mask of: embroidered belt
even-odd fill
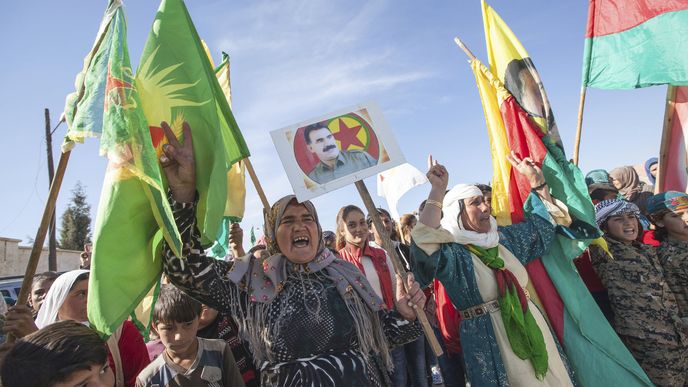
[[[460,311],[461,319],[470,319],[482,316],[500,310],[500,308],[498,300],[494,300]],[[523,288],[525,294],[527,299],[530,300],[530,295],[527,289]]]

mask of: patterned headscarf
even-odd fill
[[[657,216],[662,215],[666,212],[671,211],[675,212],[688,209],[688,194],[676,191],[668,191],[652,196],[647,203],[647,209],[649,214],[656,218]]]
[[[265,213],[264,220],[264,232],[268,250],[271,255],[282,254],[277,244],[276,237],[276,233],[285,211],[290,204],[303,205],[313,217],[318,229],[318,249],[319,253],[323,249],[322,233],[322,229],[319,222],[317,212],[311,201],[306,201],[299,203],[295,195],[287,195],[280,199],[271,207],[270,211]]]
[[[337,258],[329,249],[325,248],[322,239],[322,231],[314,205],[309,201],[299,203],[294,195],[288,195],[277,201],[265,215],[264,228],[268,252],[272,255],[264,260],[253,259],[250,255],[236,258],[232,269],[228,275],[229,280],[247,290],[249,301],[245,308],[239,307],[243,302],[233,302],[231,312],[235,316],[247,338],[255,358],[261,361],[275,361],[269,348],[269,341],[280,334],[278,330],[279,324],[269,326],[270,304],[283,289],[288,276],[288,265],[293,265],[291,270],[300,278],[301,285],[309,289],[317,287],[319,282],[325,280],[334,282],[338,292],[344,300],[348,310],[353,319],[361,351],[366,355],[376,353],[381,356],[385,365],[391,367],[391,359],[387,350],[388,345],[377,312],[384,309],[384,303],[377,295],[364,276],[353,264]],[[282,254],[276,240],[277,230],[286,210],[289,205],[303,205],[314,218],[318,229],[318,252],[313,260],[304,264],[293,264]],[[281,302],[307,302],[302,298],[296,298],[287,293]],[[309,304],[305,309],[317,316],[320,312]],[[229,296],[241,300],[238,292]],[[308,273],[314,276],[303,276]]]
[[[497,231],[497,224],[494,218],[490,217],[491,228],[489,232],[485,233],[480,233],[473,231],[466,230],[459,216],[463,208],[462,200],[472,197],[479,196],[483,196],[482,191],[474,185],[458,184],[451,189],[445,196],[443,202],[443,216],[441,220],[441,226],[453,235],[456,243],[461,244],[471,244],[476,245],[482,248],[491,248],[499,245],[499,235]]]
[[[596,216],[596,222],[599,227],[611,217],[631,213],[638,217],[640,216],[640,212],[638,206],[631,202],[619,199],[611,199],[602,201],[595,206]]]
[[[626,166],[612,169],[609,174],[611,178],[620,182],[621,186],[619,191],[627,201],[633,201],[642,190],[642,186],[638,174],[632,166]]]

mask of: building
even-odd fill
[[[23,276],[26,270],[26,266],[29,260],[32,246],[20,246],[21,239],[16,239],[4,237],[0,237],[0,277],[15,276]],[[57,248],[57,271],[61,272],[78,269],[80,264],[80,258],[81,251],[65,250]],[[48,248],[44,247],[35,273],[43,272],[48,270]]]

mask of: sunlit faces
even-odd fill
[[[490,207],[482,196],[476,196],[463,199],[464,205],[464,211],[459,215],[465,229],[470,231],[474,231],[480,233],[485,233],[489,232],[491,228],[490,216]]]
[[[492,193],[490,190],[489,192],[485,192],[483,195],[484,200],[489,209],[490,214],[492,210]]]
[[[624,187],[620,180],[614,179],[614,178],[610,176],[610,180],[614,187],[618,190],[619,190]]]
[[[71,320],[79,322],[83,322],[88,320],[87,314],[88,278],[75,283],[71,290],[69,292],[65,300],[58,310],[58,319],[61,321]]]
[[[169,355],[184,359],[194,358],[198,348],[198,344],[196,335],[199,327],[199,318],[197,317],[191,321],[183,322],[157,322],[153,324],[158,334]]]
[[[379,216],[384,229],[388,236],[391,236],[393,231],[394,223],[385,213],[379,213]],[[371,226],[371,230],[376,238],[377,239],[382,239],[378,236],[380,235],[375,235],[377,232],[374,223],[372,223]]]
[[[201,312],[199,318],[199,329],[205,328],[214,322],[217,318],[218,314],[219,314],[217,310],[213,309],[206,305],[202,304]]]
[[[309,134],[310,143],[308,145],[309,149],[316,154],[321,161],[331,161],[336,159],[340,152],[333,134],[331,133],[329,129],[323,127],[312,131]]]
[[[684,241],[688,241],[688,210],[681,210],[676,212],[672,211],[667,212],[662,218],[656,222],[657,226],[665,228],[668,234],[668,236],[674,239]]]
[[[112,370],[107,362],[103,365],[91,365],[89,369],[87,370],[80,369],[69,374],[64,381],[52,384],[51,387],[113,387],[115,383],[115,378]]]
[[[46,295],[53,283],[55,279],[42,279],[44,280],[35,281],[32,285],[30,298],[29,303],[32,308],[36,311],[38,311],[43,302]]]
[[[354,210],[349,212],[344,219],[343,218],[345,227],[340,231],[347,242],[357,246],[362,247],[367,243],[369,234],[370,231],[363,213],[356,210]]]
[[[650,173],[653,177],[656,177],[657,175],[658,167],[659,167],[658,163],[655,163],[651,165],[649,169]]]
[[[626,214],[618,215],[610,217],[603,226],[603,231],[615,239],[624,242],[628,243],[636,240],[639,234],[639,222],[637,217],[632,213],[628,213]]]
[[[294,263],[306,263],[312,261],[315,257],[317,253],[319,245],[318,225],[314,217],[305,206],[292,201],[287,207],[277,228],[276,235],[276,242],[282,254],[286,256],[288,260]]]

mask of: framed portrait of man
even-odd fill
[[[393,135],[386,123],[378,106],[373,103],[366,103],[343,109],[271,132],[272,138],[295,194],[300,201],[307,200],[347,185],[403,163],[404,159]]]

